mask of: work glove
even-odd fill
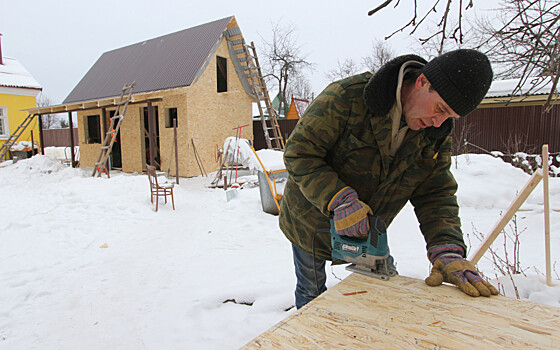
[[[369,230],[369,224],[367,215],[373,215],[372,211],[368,205],[358,199],[358,195],[356,191],[350,187],[345,187],[334,196],[328,206],[328,209],[333,212],[333,216],[334,226],[337,234],[347,236],[364,239],[367,238]]]
[[[487,297],[499,294],[498,290],[489,283],[481,278],[473,264],[464,258],[465,250],[458,245],[453,244],[436,245],[428,250],[428,257],[433,265],[430,276],[425,279],[426,284],[430,286],[438,286],[445,282],[455,284],[462,291],[470,296],[477,297],[481,295]]]

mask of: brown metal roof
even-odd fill
[[[136,82],[134,93],[148,92],[187,86],[191,85],[205,62],[216,46],[227,26],[235,18],[232,16],[215,21],[110,51],[104,53],[91,68],[66,98],[62,104],[100,99],[120,95],[123,85]]]

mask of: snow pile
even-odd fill
[[[231,137],[225,139],[223,147],[224,157],[225,162],[231,165],[238,164],[241,166],[246,167],[253,171],[261,168],[254,154],[250,144],[249,140],[241,138]]]
[[[225,162],[231,165],[239,164],[239,166],[246,167],[252,172],[263,171],[261,164],[259,162],[259,158],[267,171],[286,169],[283,162],[283,152],[274,150],[265,149],[257,151],[258,159],[252,149],[249,140],[241,138],[237,139],[236,137],[228,137],[224,142],[223,149],[225,153],[224,158]]]
[[[46,152],[44,152],[46,156],[56,159],[64,159],[65,157],[65,150],[64,152],[65,147],[57,147],[51,146],[49,147],[45,147],[44,150]]]
[[[20,141],[15,143],[10,147],[11,152],[12,151],[31,151],[32,143],[31,141]],[[34,148],[36,149],[38,148],[37,144],[34,144]]]
[[[69,168],[60,163],[59,161],[47,156],[41,155],[39,154],[34,156],[29,159],[19,161],[9,168],[11,169],[9,170],[18,172],[22,176],[27,177],[31,179],[36,174],[48,174],[65,171]],[[76,174],[81,172],[81,170],[75,170],[70,172]],[[7,164],[11,163],[11,161],[6,161]]]
[[[274,171],[281,170],[285,169],[283,158],[284,153],[281,151],[267,149],[263,149],[258,151],[257,150],[257,154],[267,171]]]
[[[293,312],[295,277],[290,245],[278,227],[278,217],[263,213],[258,188],[242,188],[235,199],[228,202],[223,189],[206,187],[213,177],[184,178],[174,189],[176,211],[161,199],[158,213],[151,202],[147,176],[113,173],[110,179],[93,178],[85,170],[66,167],[48,157],[39,155],[16,163],[4,162],[0,170],[1,213],[0,230],[0,349],[237,349]],[[476,249],[479,242],[472,236],[475,230],[487,235],[530,176],[490,156],[459,156],[457,169],[452,169],[459,183],[458,198],[463,229]],[[547,287],[534,271],[544,271],[544,240],[543,236],[542,185],[538,185],[517,216],[520,238],[520,262],[527,270],[527,277],[516,275],[514,280],[523,299],[560,307],[560,283],[553,274],[555,287]],[[412,207],[407,204],[389,228],[389,243],[401,275],[423,279],[430,273],[424,243]],[[552,261],[560,261],[560,178],[550,178]],[[327,286],[331,287],[348,274],[343,266],[327,267]],[[485,274],[493,278],[493,265],[486,255],[478,265]],[[507,278],[499,278],[508,296],[512,296]],[[499,237],[494,245],[500,248],[503,242]]]

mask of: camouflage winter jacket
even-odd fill
[[[350,77],[331,84],[313,101],[297,125],[286,144],[284,159],[289,175],[284,191],[279,218],[280,228],[292,243],[310,253],[314,249],[316,258],[331,259],[328,204],[334,195],[344,187],[349,186],[356,190],[360,199],[370,206],[374,214],[381,217],[389,225],[409,199],[412,203],[428,248],[436,244],[455,243],[464,247],[456,198],[457,183],[450,171],[451,157],[451,133],[454,121],[450,118],[439,128],[432,127],[419,131],[409,130],[404,141],[393,158],[390,156],[391,118],[387,115],[394,103],[399,69],[404,62],[414,60],[425,63],[424,59],[414,55],[399,56],[385,65],[374,75],[367,73]]]

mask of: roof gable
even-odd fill
[[[101,56],[66,98],[63,103],[93,100],[120,95],[123,85],[136,81],[134,93],[148,92],[182,87],[191,85],[210,54],[215,50],[227,26],[235,17],[229,17],[187,29],[106,52]]]

